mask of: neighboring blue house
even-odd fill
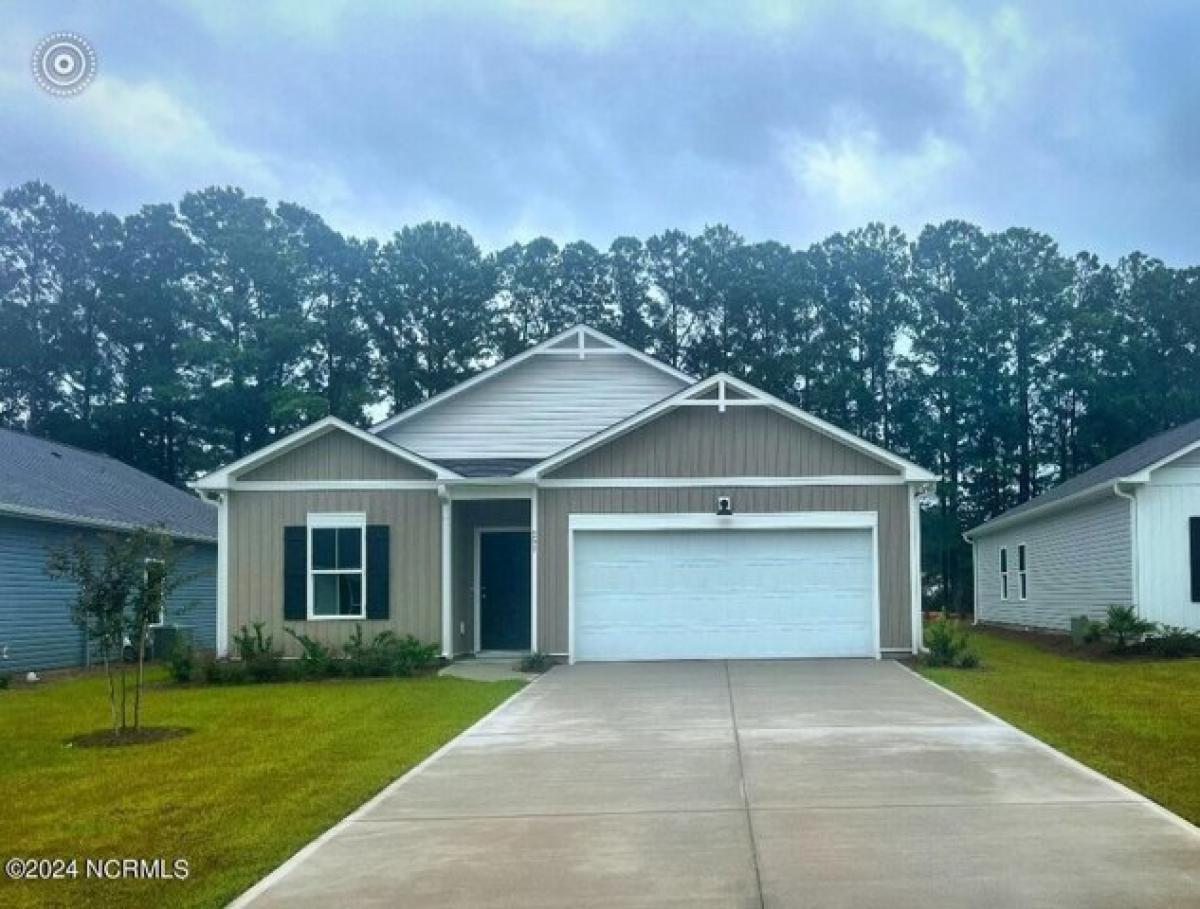
[[[163,623],[191,628],[198,648],[216,647],[216,507],[109,457],[0,428],[0,672],[38,670],[85,665],[90,660],[82,633],[69,620],[74,591],[70,583],[49,578],[45,570],[49,550],[79,536],[98,540],[100,534],[125,531],[144,526],[162,526],[186,551],[180,570],[191,577],[169,601]]]

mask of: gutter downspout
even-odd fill
[[[1134,494],[1121,491],[1121,480],[1113,484],[1112,491],[1116,496],[1126,499],[1130,502],[1131,562],[1131,579],[1132,583],[1131,604],[1136,612],[1140,615],[1140,599],[1139,595],[1140,577],[1138,554],[1138,539],[1137,500]]]
[[[972,625],[976,627],[979,623],[979,608],[980,604],[979,595],[979,581],[977,561],[977,549],[974,541],[967,532],[963,532],[960,537],[971,546],[972,558],[972,579],[973,601],[973,616]]]

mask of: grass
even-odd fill
[[[985,667],[980,670],[920,668],[922,674],[1095,769],[1131,787],[1192,822],[1200,824],[1200,659],[1172,660],[1120,659],[1097,660],[1092,656],[1076,656],[1040,638],[980,628],[971,636]]]
[[[79,858],[79,880],[13,883],[0,876],[0,905],[8,907],[103,905],[205,907],[222,905],[387,784],[515,692],[520,682],[482,683],[452,678],[381,679],[219,687],[175,687],[157,670],[145,692],[144,723],[192,728],[187,736],[144,745],[92,748],[68,747],[65,740],[100,727],[108,721],[103,677],[94,675],[0,691],[0,856]],[[185,881],[84,881],[83,860],[89,858],[187,858],[191,871]]]

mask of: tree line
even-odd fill
[[[43,183],[30,182],[0,195],[0,423],[106,453],[177,485],[329,413],[363,426],[371,414],[407,407],[577,322],[585,322],[698,377],[726,370],[850,431],[887,446],[934,470],[942,479],[925,514],[925,574],[934,601],[958,607],[970,601],[969,558],[960,532],[1157,432],[1200,415],[1200,268],[1175,268],[1137,251],[1111,264],[1086,251],[1068,256],[1045,234],[1019,227],[991,233],[959,220],[927,226],[914,238],[878,222],[798,249],[773,241],[749,242],[726,226],[615,239],[606,249],[539,238],[485,254],[463,227],[430,222],[403,227],[385,242],[345,236],[299,205],[254,198],[235,188],[208,188],[121,218],[84,209]]]

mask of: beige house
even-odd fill
[[[917,495],[934,478],[928,471],[725,374],[697,380],[590,328],[579,325],[365,431],[328,417],[195,482],[196,489],[219,504],[219,651],[239,627],[262,621],[280,642],[285,625],[329,643],[341,643],[359,624],[368,635],[385,627],[441,643],[445,656],[538,651],[579,660],[870,657],[915,651],[919,636],[918,526]]]

